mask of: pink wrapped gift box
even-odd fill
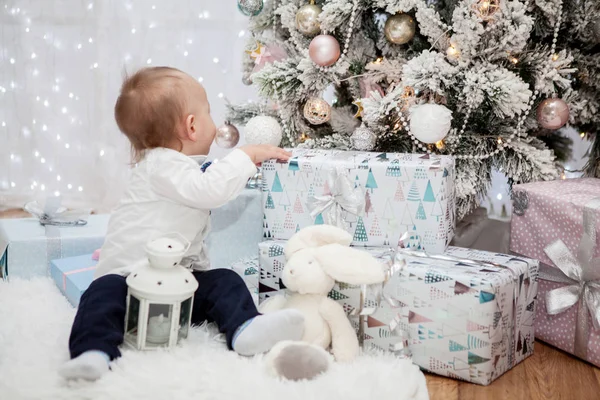
[[[600,179],[586,178],[515,185],[513,189],[514,214],[511,226],[511,252],[541,260],[537,313],[535,325],[536,339],[546,342],[596,365],[600,366],[600,260]]]

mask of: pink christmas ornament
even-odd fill
[[[537,110],[537,120],[542,127],[546,129],[557,130],[566,124],[569,119],[569,108],[566,102],[558,98],[550,98],[541,102]]]
[[[341,54],[339,42],[332,35],[317,35],[311,42],[309,46],[309,55],[312,61],[318,65],[324,67],[330,66],[336,63]]]
[[[271,46],[263,47],[261,46],[256,55],[255,60],[255,66],[252,72],[253,74],[261,70],[268,64],[278,61],[284,60],[287,56],[286,52],[282,47],[275,45],[269,45]]]
[[[378,92],[381,96],[385,96],[384,92],[380,85],[376,83],[369,77],[364,77],[359,80],[359,84],[361,96],[361,98],[367,98],[371,97],[372,92],[374,91]]]

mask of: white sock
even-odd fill
[[[94,381],[98,379],[109,370],[110,357],[105,352],[93,350],[85,352],[73,359],[65,363],[59,370],[59,374],[68,380],[83,379],[91,381]]]
[[[233,339],[233,348],[239,355],[250,356],[266,352],[270,350],[277,343],[284,340],[299,340],[303,337],[304,331],[304,318],[301,312],[289,309],[261,315],[247,321],[237,329]]]

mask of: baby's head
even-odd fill
[[[210,114],[210,108],[204,88],[192,77],[176,69],[167,67],[153,67],[143,69],[126,78],[115,106],[115,118],[120,130],[125,134],[130,141],[136,162],[141,160],[147,150],[159,147],[171,148],[188,155],[207,155],[215,136],[216,129]]]

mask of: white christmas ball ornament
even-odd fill
[[[410,130],[414,137],[424,143],[434,143],[438,142],[446,137],[451,128],[452,112],[444,106],[435,104],[423,104],[414,106],[409,109],[410,115]]]
[[[256,116],[249,120],[246,126],[245,133],[245,139],[247,144],[270,144],[278,147],[282,139],[282,128],[275,118],[267,116]]]

